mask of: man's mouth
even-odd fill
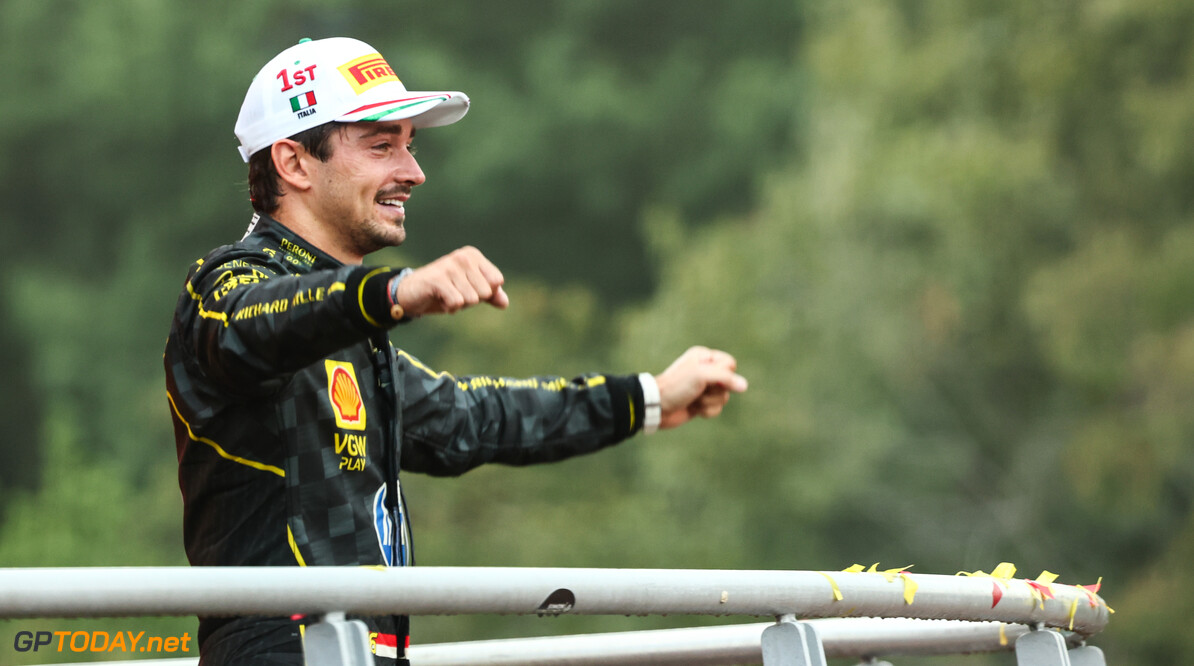
[[[410,190],[401,188],[396,191],[380,192],[375,200],[378,204],[386,207],[395,212],[404,213],[404,208],[405,202],[410,198]]]

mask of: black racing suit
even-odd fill
[[[276,221],[259,214],[242,241],[215,250],[192,267],[177,306],[164,358],[184,502],[184,542],[191,565],[375,565],[402,566],[414,563],[398,470],[456,476],[487,461],[518,465],[552,461],[614,445],[639,430],[643,409],[642,387],[635,376],[586,375],[569,380],[558,378],[457,377],[433,370],[390,344],[387,283],[397,270],[342,265]],[[199,644],[206,664],[301,663],[301,633],[305,618],[200,618]],[[380,665],[402,657],[407,632],[405,617],[366,617]]]

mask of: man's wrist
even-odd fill
[[[398,296],[398,289],[401,282],[414,271],[409,267],[403,269],[389,280],[387,292],[391,318],[397,322],[408,321],[414,318],[413,316],[408,316],[404,308],[400,303]]]
[[[644,403],[643,430],[644,434],[652,434],[657,430],[661,422],[661,397],[656,379],[652,374],[643,372],[638,375],[643,394]]]
[[[377,267],[359,266],[354,268],[345,276],[343,294],[346,312],[366,330],[372,332],[378,329],[389,329],[396,323],[391,317],[390,294],[390,282],[400,271],[390,267]]]

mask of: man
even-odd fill
[[[504,309],[509,303],[501,272],[476,249],[465,247],[416,270],[363,266],[366,254],[405,241],[405,204],[425,177],[410,151],[416,130],[454,123],[466,113],[469,99],[460,92],[408,92],[378,52],[355,39],[301,41],[272,59],[252,81],[236,125],[242,157],[248,162],[254,218],[242,241],[216,249],[193,266],[179,300],[165,354],[168,395],[174,421],[188,558],[193,565],[410,565],[414,561],[399,470],[455,476],[487,461],[519,465],[558,460],[614,444],[638,432],[678,426],[697,416],[716,417],[732,393],[747,389],[728,353],[693,347],[660,375],[585,375],[574,379],[462,377],[436,372],[389,342],[388,329],[428,314],[451,313],[481,303]],[[201,618],[199,640],[203,664],[301,664],[305,617],[288,618]],[[404,617],[365,618],[378,664],[404,663],[408,631]]]

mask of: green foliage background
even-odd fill
[[[1073,584],[1104,578],[1104,595],[1118,612],[1097,642],[1115,663],[1175,664],[1194,649],[1194,454],[1194,5],[1176,0],[860,0],[848,3],[585,0],[527,0],[475,4],[366,0],[175,3],[0,0],[0,244],[0,378],[0,566],[182,565],[179,495],[159,356],[187,264],[213,246],[239,238],[250,214],[231,128],[250,76],[277,51],[304,36],[354,35],[378,46],[411,89],[464,89],[475,103],[464,123],[420,135],[420,160],[430,179],[410,202],[410,243],[380,259],[420,264],[466,242],[478,246],[507,272],[512,309],[424,320],[393,332],[395,342],[436,367],[460,374],[659,370],[691,343],[719,346],[735,353],[752,387],[720,418],[549,467],[480,469],[458,480],[406,478],[422,564],[465,565],[831,569],[877,561],[930,573],[985,569],[1009,559],[1028,577],[1047,568]],[[415,627],[420,642],[697,624],[694,618],[421,618]],[[6,646],[18,628],[130,629],[193,635],[194,619],[0,622],[0,662],[29,663]],[[1010,656],[965,657],[965,664],[1011,663]]]

